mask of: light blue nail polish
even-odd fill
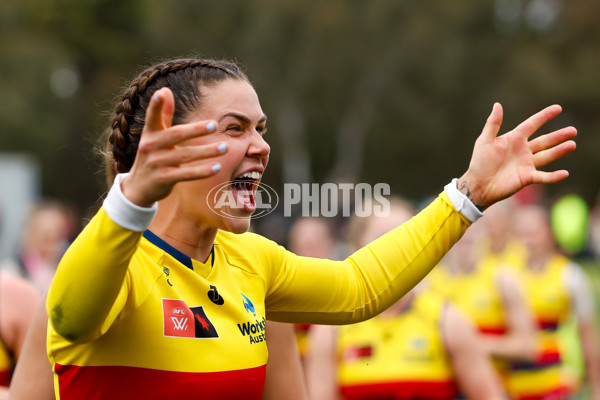
[[[227,145],[225,143],[221,143],[220,145],[219,143],[218,150],[222,153],[224,153],[227,149]]]
[[[214,122],[211,122],[207,124],[207,129],[212,132],[213,130],[214,132],[215,126]]]
[[[158,94],[154,94],[153,97],[156,102],[157,100],[158,102],[159,98]]]
[[[213,172],[219,172],[221,168],[221,165],[217,163],[218,164],[214,164],[212,167]]]

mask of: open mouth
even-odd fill
[[[247,172],[238,177],[234,178],[231,183],[231,189],[236,201],[236,206],[248,212],[254,212],[256,209],[255,195],[262,173],[255,171]]]

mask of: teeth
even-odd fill
[[[260,179],[261,177],[261,173],[257,171],[251,171],[253,172],[249,172],[242,175],[241,178],[246,178],[255,179]]]

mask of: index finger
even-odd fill
[[[177,125],[170,128],[165,132],[166,134],[157,135],[156,144],[161,147],[168,147],[177,145],[186,140],[205,135],[215,132],[217,126],[215,122],[216,121],[209,120],[193,123]]]
[[[531,116],[516,127],[514,130],[521,134],[524,138],[528,138],[547,122],[554,118],[562,112],[562,109],[560,105],[552,105]]]

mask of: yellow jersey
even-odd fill
[[[338,351],[340,358],[338,365],[339,384],[343,397],[348,400],[380,399],[452,399],[458,394],[448,354],[446,350],[441,329],[444,305],[442,298],[436,294],[428,292],[416,294],[409,307],[394,316],[380,316],[364,322],[340,327],[338,339]]]
[[[442,265],[431,274],[430,284],[432,289],[457,306],[463,312],[468,315],[481,333],[490,334],[505,334],[506,326],[501,295],[498,288],[496,271],[490,263],[478,263],[471,271],[464,273],[453,273],[448,266]]]
[[[335,324],[353,323],[370,318],[388,307],[420,281],[458,239],[470,224],[469,220],[455,210],[445,191],[428,207],[411,220],[358,251],[342,262],[296,256],[270,240],[251,233],[237,235],[221,231],[217,232],[211,257],[204,263],[191,259],[147,231],[144,235],[115,223],[103,207],[64,254],[49,292],[47,305],[50,318],[47,347],[49,357],[54,369],[56,398],[61,400],[82,399],[150,399],[185,398],[257,399],[261,397],[267,359],[264,329],[266,318],[285,322]],[[82,339],[70,334],[79,331],[85,326],[89,335]]]
[[[559,326],[567,320],[571,311],[571,304],[569,291],[564,279],[565,269],[569,267],[570,260],[562,256],[556,255],[547,261],[543,269],[539,271],[535,271],[523,266],[518,269],[519,277],[525,289],[526,299],[537,321],[536,343],[537,349],[537,358],[535,362],[512,363],[508,387],[511,394],[517,399],[530,400],[550,398],[565,398],[570,391],[561,364],[561,358],[559,340],[557,333]]]

